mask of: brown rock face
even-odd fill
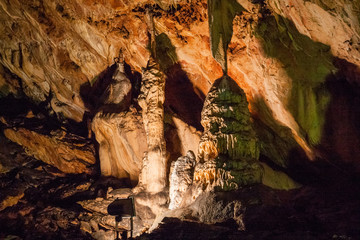
[[[228,75],[245,91],[251,114],[255,120],[255,129],[261,143],[261,155],[281,166],[288,167],[292,158],[299,156],[303,152],[307,159],[325,158],[360,166],[359,161],[352,153],[357,153],[360,131],[357,126],[360,118],[353,110],[357,109],[359,92],[360,42],[359,1],[325,0],[321,1],[285,0],[252,1],[259,3],[253,4],[245,0],[236,0],[248,11],[233,19],[233,34],[228,51]],[[193,91],[199,96],[205,96],[212,83],[222,75],[221,68],[212,57],[209,44],[209,29],[207,11],[207,1],[142,1],[97,1],[87,0],[65,1],[27,1],[21,0],[7,1],[1,0],[0,5],[0,96],[23,93],[35,102],[48,102],[59,118],[69,118],[80,122],[86,109],[80,96],[80,87],[86,83],[93,83],[98,75],[112,63],[120,48],[124,48],[124,57],[132,69],[140,72],[149,58],[147,28],[144,14],[148,4],[155,4],[153,8],[157,45],[161,46],[157,52],[157,56],[168,56],[161,64],[169,77],[175,64],[181,69],[192,84]],[[192,116],[182,108],[177,108],[179,115],[186,114],[187,120]],[[189,102],[177,97],[178,106]],[[171,48],[164,40],[171,41]],[[337,116],[343,116],[342,122]]]
[[[95,164],[95,152],[93,146],[89,145],[84,139],[79,139],[79,137],[70,135],[62,131],[54,132],[49,136],[44,135],[22,128],[17,130],[9,129],[4,129],[4,135],[12,141],[17,143],[25,148],[27,153],[34,156],[36,158],[56,167],[66,173],[81,173],[85,172],[89,173],[91,171],[88,167]]]
[[[94,117],[92,124],[92,128],[95,134],[97,142],[99,143],[99,153],[101,173],[105,176],[114,176],[120,178],[129,178],[134,181],[137,181],[141,167],[143,155],[147,149],[146,136],[142,121],[141,115],[134,109],[127,112],[107,114],[100,112]]]

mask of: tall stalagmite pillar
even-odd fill
[[[153,193],[162,191],[166,185],[166,147],[164,135],[164,110],[163,105],[165,98],[165,75],[159,70],[159,66],[156,62],[154,58],[150,57],[147,66],[143,71],[142,76],[142,83],[139,97],[138,98],[138,102],[142,109],[143,120],[147,138],[148,150],[143,160],[143,165],[140,177],[140,185],[145,188],[146,191]]]

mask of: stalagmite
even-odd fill
[[[164,134],[164,112],[163,105],[165,98],[165,78],[163,73],[159,70],[159,66],[153,58],[150,58],[147,66],[143,71],[143,75],[141,88],[141,92],[138,98],[139,105],[141,106],[142,110],[143,121],[146,133],[148,148],[148,150],[143,160],[143,165],[140,178],[141,185],[149,192],[160,192],[166,186],[166,148]]]
[[[145,190],[151,193],[156,193],[162,191],[166,185],[166,145],[164,135],[164,110],[163,105],[165,98],[165,75],[160,71],[160,67],[155,58],[155,29],[153,20],[151,14],[147,11],[148,24],[151,35],[151,55],[146,67],[142,73],[142,82],[138,102],[142,109],[143,121],[147,138],[148,150],[143,159],[143,165],[139,181],[139,186],[145,187]]]
[[[137,141],[146,138],[141,123],[141,118],[135,109],[129,107],[131,100],[131,83],[124,71],[124,59],[120,50],[119,57],[115,59],[115,70],[112,76],[112,80],[100,98],[101,106],[98,112],[95,116],[92,122],[92,129],[99,144],[99,153],[101,174],[105,176],[112,176],[120,178],[129,178],[134,182],[138,180],[139,169],[141,165],[141,157],[146,148],[146,144],[138,145]]]
[[[119,57],[115,58],[115,62],[116,68],[112,77],[112,81],[111,82],[101,97],[100,101],[104,104],[102,108],[106,110],[108,109],[113,112],[117,110],[117,111],[124,110],[129,106],[131,99],[131,88],[132,88],[130,80],[126,76],[124,68],[124,62],[123,55],[120,49]]]
[[[169,209],[175,209],[179,207],[183,199],[184,195],[193,182],[194,167],[196,162],[196,157],[192,151],[188,151],[186,156],[180,157],[175,161],[171,165],[170,177],[169,179],[170,185],[169,192],[170,200]]]
[[[220,187],[222,189],[227,190],[236,189],[240,186],[261,182],[262,169],[258,163],[259,154],[260,150],[257,138],[252,126],[248,104],[245,94],[241,88],[228,76],[225,75],[215,81],[206,98],[201,116],[202,118],[201,122],[204,128],[204,132],[199,145],[199,157],[200,161],[196,166],[194,177],[194,181],[202,183],[204,188]]]

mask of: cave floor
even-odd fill
[[[113,239],[114,235],[112,227],[91,222],[95,213],[87,211],[77,202],[89,199],[98,199],[99,203],[104,199],[109,188],[121,188],[128,187],[127,183],[113,178],[105,178],[83,174],[77,175],[65,174],[50,166],[26,155],[22,148],[1,136],[0,158],[3,166],[0,175],[0,239]],[[165,218],[160,226],[151,233],[142,234],[136,239],[360,239],[360,209],[359,180],[348,176],[339,180],[312,184],[293,191],[277,191],[261,186],[250,188],[242,192],[247,194],[260,195],[261,201],[247,205],[243,219],[246,231],[239,231],[238,226],[233,220],[211,225],[200,223],[194,220],[181,221],[175,218]],[[243,194],[240,190],[237,194]]]

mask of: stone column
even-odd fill
[[[140,107],[141,105],[142,111],[143,121],[146,133],[148,149],[143,160],[143,165],[140,177],[140,186],[144,187],[147,192],[154,193],[162,191],[166,185],[166,147],[164,135],[164,112],[163,105],[165,98],[165,75],[159,70],[159,66],[154,59],[150,56],[147,66],[143,71],[142,76],[142,81],[140,93],[138,100]]]

